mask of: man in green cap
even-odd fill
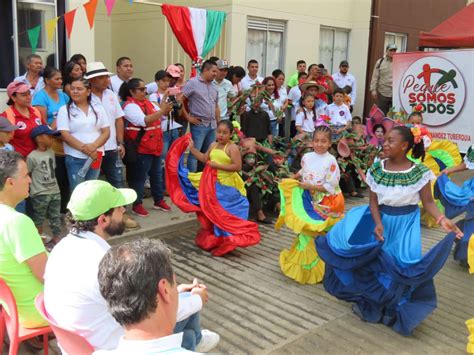
[[[100,261],[111,246],[106,242],[110,237],[122,234],[124,230],[123,215],[125,211],[125,206],[134,202],[137,196],[133,189],[116,189],[110,183],[99,180],[90,180],[79,184],[73,192],[67,207],[69,211],[67,215],[69,234],[59,242],[51,252],[45,271],[44,300],[46,309],[53,319],[67,329],[75,330],[89,341],[95,349],[112,349],[116,346],[117,340],[122,334],[123,330],[109,314],[105,300],[100,295],[97,276]]]

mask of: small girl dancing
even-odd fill
[[[339,187],[340,172],[336,159],[328,151],[331,146],[332,131],[327,125],[316,126],[312,142],[313,152],[306,153],[301,160],[302,169],[291,179],[283,179],[279,186],[281,194],[281,210],[276,225],[277,230],[284,223],[298,235],[293,244],[291,250],[283,250],[280,255],[280,266],[284,274],[303,284],[314,284],[320,282],[324,275],[324,264],[317,254],[313,240],[317,236],[325,234],[342,216],[344,209],[344,198]]]

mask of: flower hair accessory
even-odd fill
[[[431,141],[432,137],[430,133],[426,128],[419,125],[406,125],[411,131],[414,137],[414,143],[417,144],[421,142],[425,139],[425,137],[429,139]]]
[[[419,104],[413,107],[413,112],[423,113],[424,112],[424,108],[422,104]]]

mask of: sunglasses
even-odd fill
[[[146,87],[138,87],[133,90],[135,90],[142,91],[140,92],[145,92],[146,91]]]

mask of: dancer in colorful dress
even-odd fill
[[[342,216],[344,209],[344,198],[339,187],[340,172],[335,157],[328,152],[331,142],[332,130],[327,126],[316,126],[312,143],[313,152],[306,153],[301,160],[302,169],[291,179],[283,179],[279,186],[281,195],[281,210],[276,225],[277,230],[284,224],[298,234],[290,250],[283,250],[280,255],[280,266],[283,273],[287,276],[302,284],[315,284],[321,281],[324,275],[324,264],[317,254],[313,240],[317,236],[325,234]]]
[[[239,174],[242,163],[239,149],[231,140],[231,135],[233,131],[232,122],[225,120],[219,123],[217,127],[217,141],[211,145],[206,153],[199,152],[193,145],[189,135],[184,136],[175,141],[169,151],[166,163],[166,184],[172,200],[183,212],[195,212],[201,225],[195,240],[196,244],[203,249],[211,251],[213,256],[222,256],[239,247],[245,247],[257,244],[261,241],[257,223],[247,221],[249,208],[244,182]],[[191,173],[184,166],[184,154],[188,144],[191,152],[200,162],[206,163],[206,167],[202,173]]]
[[[458,186],[448,178],[448,174],[469,170],[474,170],[474,146],[470,146],[464,158],[464,161],[456,166],[443,170],[436,183],[435,190],[435,196],[438,197],[445,208],[446,215],[453,218],[465,213],[465,217],[456,224],[463,230],[464,236],[456,245],[454,252],[454,259],[459,260],[461,264],[469,267],[469,272],[474,274],[474,239],[472,236],[474,233],[474,177],[466,181],[462,186]]]
[[[387,135],[384,145],[384,154],[387,159],[375,163],[368,172],[367,183],[370,189],[370,205],[353,208],[346,214],[345,218],[335,225],[325,238],[317,238],[316,243],[317,251],[326,264],[324,283],[325,289],[335,297],[354,303],[353,310],[362,320],[373,323],[383,323],[403,335],[409,335],[436,307],[436,295],[433,280],[434,275],[441,269],[450,253],[451,245],[456,237],[461,237],[462,233],[456,225],[439,211],[432,197],[430,182],[435,175],[423,165],[414,163],[407,158],[407,153],[411,148],[415,158],[423,157],[423,141],[416,141],[409,127],[399,126],[393,128]],[[454,232],[439,242],[426,254],[422,256],[420,217],[418,205],[420,199],[425,208],[445,231]]]

